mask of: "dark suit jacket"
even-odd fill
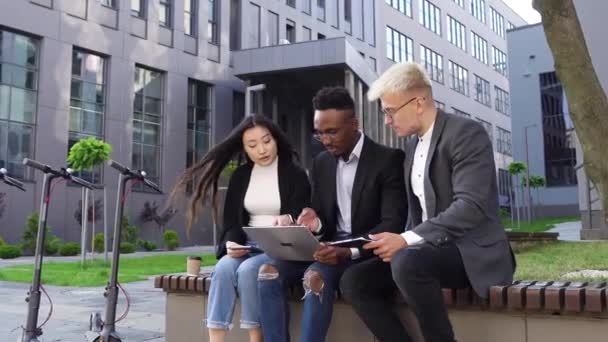
[[[500,222],[496,173],[492,144],[484,127],[479,122],[438,111],[433,131],[425,168],[424,186],[428,220],[421,223],[421,210],[419,202],[411,189],[410,178],[415,148],[418,142],[418,137],[409,138],[406,148],[405,176],[410,215],[407,226],[431,244],[436,245],[455,243],[461,254],[468,277],[475,291],[482,297],[487,298],[489,286],[511,283],[515,265],[504,228]]]
[[[216,254],[219,260],[226,253],[225,242],[232,241],[241,244],[245,244],[247,240],[247,236],[242,227],[249,224],[249,214],[244,207],[244,200],[248,187],[253,166],[253,163],[250,162],[237,168],[231,177],[226,194],[223,212],[223,223],[218,246]],[[278,168],[278,177],[281,206],[280,215],[290,214],[295,221],[304,207],[310,206],[310,198],[311,188],[305,171],[290,160],[283,160],[287,158],[280,158]]]
[[[378,144],[364,135],[364,141],[354,180],[352,192],[351,217],[352,235],[357,236],[385,232],[402,232],[405,226],[407,215],[407,209],[404,180],[403,163],[405,157],[403,151],[386,147]],[[325,150],[314,159],[311,175],[311,180],[313,189],[312,206],[322,221],[321,240],[330,241],[334,239],[337,231],[338,221],[338,207],[336,193],[336,180],[337,158]],[[360,249],[362,259],[371,256],[373,252]]]

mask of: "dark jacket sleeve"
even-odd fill
[[[319,219],[322,223],[322,227],[320,231],[314,234],[320,236],[327,235],[330,224],[327,223],[329,218],[325,216],[325,211],[322,207],[322,200],[321,196],[323,196],[324,192],[321,188],[321,179],[320,177],[321,169],[320,163],[322,163],[320,156],[316,156],[313,160],[312,168],[310,172],[311,194],[311,202],[310,206],[316,213]]]
[[[310,206],[311,196],[311,187],[306,172],[301,168],[294,164],[289,175],[290,182],[292,185],[288,200],[282,214],[290,214],[295,222],[303,209]]]
[[[406,193],[404,178],[404,163],[405,155],[403,151],[399,150],[394,150],[390,152],[386,165],[381,170],[380,181],[379,185],[381,188],[381,219],[380,223],[371,229],[368,234],[375,234],[383,232],[401,233],[404,232],[408,213]],[[373,256],[372,251],[360,249],[362,259]]]
[[[223,210],[222,230],[218,243],[216,255],[219,258],[226,254],[225,242],[229,241],[233,241],[243,245],[246,241],[246,236],[242,228],[243,216],[243,206],[242,199],[240,198],[243,191],[245,171],[243,167],[239,167],[233,174],[230,179],[225,198]]]

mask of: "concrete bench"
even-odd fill
[[[606,292],[608,288],[605,283],[515,281],[512,285],[492,287],[489,300],[482,300],[470,289],[443,289],[444,301],[448,305],[450,317],[458,340],[468,342],[539,342],[606,341],[608,334],[608,310],[606,304]],[[166,291],[166,342],[208,341],[208,334],[202,322],[205,317],[208,291],[211,278],[207,275],[195,276],[173,275],[156,276],[155,287]],[[337,297],[333,317],[327,341],[374,342],[374,338],[349,305]],[[415,317],[403,302],[396,297],[396,307],[405,325],[412,331],[416,342],[423,342]],[[298,323],[301,316],[301,292],[294,289],[291,299],[291,323],[290,328],[292,339],[300,333]],[[247,331],[234,328],[227,336],[227,341],[248,341]],[[235,312],[234,323],[239,321],[238,306]]]

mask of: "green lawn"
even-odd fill
[[[502,220],[503,224],[506,228],[511,228],[511,231],[518,232],[541,232],[546,231],[554,227],[554,225],[559,223],[580,221],[581,220],[580,216],[575,216],[571,217],[549,218],[535,220],[530,223],[528,223],[522,220],[518,229],[517,225],[517,221],[515,219],[513,227],[509,218],[505,218]]]
[[[54,262],[45,263],[42,272],[42,283],[50,285],[85,287],[88,286],[101,286],[106,284],[109,279],[110,271],[110,264],[98,259],[88,262],[83,269],[79,262],[61,263]],[[171,273],[185,272],[187,254],[181,255],[162,255],[137,258],[132,257],[120,259],[119,282],[123,283],[144,280],[153,275]],[[23,282],[27,283],[31,282],[33,271],[33,265],[18,265],[0,268],[0,280],[5,281]],[[213,255],[200,255],[203,259],[202,265],[213,265],[217,261]]]
[[[565,273],[586,269],[603,270],[608,270],[608,242],[576,242],[556,241],[554,242],[536,243],[520,247],[515,252],[518,265],[515,279],[536,280],[566,280],[559,277]],[[42,278],[44,284],[81,287],[105,285],[109,277],[110,267],[101,260],[90,261],[83,270],[78,262],[64,263],[44,263]],[[186,265],[186,254],[182,255],[164,255],[136,258],[122,258],[119,276],[119,281],[123,283],[144,280],[153,275],[184,272]],[[0,269],[0,280],[20,282],[30,282],[33,270],[33,265],[18,265]],[[203,265],[213,265],[216,261],[213,255],[203,255]],[[588,282],[591,279],[575,279]],[[608,282],[608,278],[599,280]]]
[[[556,241],[555,242],[539,243],[523,247],[516,252],[517,268],[515,279],[526,280],[566,280],[559,276],[565,273],[577,271],[585,269],[598,270],[608,270],[608,242],[578,242]],[[590,279],[579,278],[575,280],[584,281],[589,281]],[[602,281],[608,281],[605,277]]]

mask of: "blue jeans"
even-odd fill
[[[255,255],[246,255],[239,258],[235,258],[225,255],[219,260],[214,269],[209,293],[207,311],[207,328],[229,330],[232,326],[232,321],[237,295],[240,299],[241,313],[240,327],[244,329],[260,328],[260,312],[258,300],[258,285],[257,280],[259,267],[270,259],[264,254],[259,254]]]
[[[292,262],[268,259],[264,264],[274,265],[278,272],[278,277],[260,277],[258,286],[260,305],[263,309],[260,315],[265,342],[289,342],[289,307],[287,297],[287,290],[291,285],[302,282],[304,274],[310,271],[317,271],[320,275],[323,282],[323,287],[319,293],[315,293],[305,286],[304,306],[302,317],[300,342],[321,342],[325,340],[332,316],[335,292],[339,287],[339,281],[346,268],[352,264],[351,260],[344,261],[336,265],[329,265],[316,262],[311,264],[307,262]]]

